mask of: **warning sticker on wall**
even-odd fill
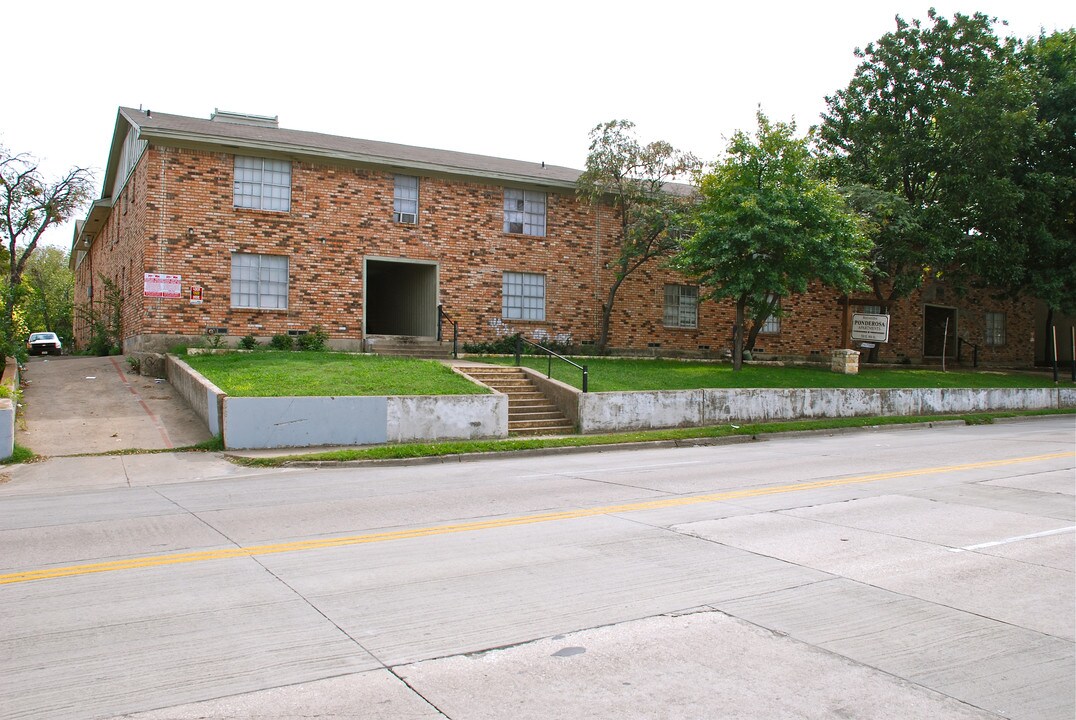
[[[144,297],[171,298],[179,298],[183,297],[181,281],[181,276],[177,275],[173,275],[150,273],[144,273]]]

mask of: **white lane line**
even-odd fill
[[[951,552],[957,553],[998,546],[1015,542],[1066,533],[1076,531],[1076,526],[1067,527],[1035,533],[1018,536],[996,541],[987,542],[960,548],[946,548]]]
[[[665,463],[649,465],[628,465],[616,467],[598,468],[579,468],[539,474],[513,476],[517,479],[525,479],[554,476],[563,475],[576,475],[588,473],[613,472],[632,471],[641,469],[664,468],[682,465],[702,464],[710,461],[701,460],[697,461],[688,461],[672,463]]]

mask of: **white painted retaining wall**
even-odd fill
[[[682,391],[604,392],[578,395],[578,420],[581,433],[596,433],[648,429],[715,425],[733,421],[756,422],[832,417],[881,416],[905,416],[1076,407],[1076,388],[986,389],[809,389],[709,389]]]
[[[14,448],[16,413],[16,404],[12,398],[0,398],[0,461],[9,458],[13,454]],[[3,371],[3,386],[7,387],[10,393],[14,396],[19,387],[19,380],[18,365],[14,358],[8,358]]]
[[[222,433],[223,401],[225,393],[192,368],[184,361],[173,355],[168,355],[165,359],[165,373],[167,381],[186,401],[192,409],[206,424],[211,434],[218,435]]]
[[[230,397],[179,358],[169,355],[166,361],[167,379],[214,434],[221,434],[227,449],[253,449],[339,445],[345,446],[399,442],[504,438],[508,436],[508,399],[506,395],[305,397],[264,398]]]
[[[314,397],[262,398],[225,397],[223,401],[223,435],[225,447],[231,449],[247,449],[324,446],[349,446],[398,442],[503,438],[508,436],[508,397],[501,394],[456,396]]]

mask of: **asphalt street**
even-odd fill
[[[239,468],[212,453],[56,459],[8,469],[0,487],[0,716],[7,718],[552,718],[1072,718],[1076,710],[1076,575],[1076,419],[1060,416],[988,426],[924,428],[776,439],[739,445],[511,458],[430,466],[263,470]]]

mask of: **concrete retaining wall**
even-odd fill
[[[1063,388],[993,389],[808,389],[713,389],[682,391],[617,392],[578,394],[578,422],[581,433],[592,433],[713,425],[728,422],[759,422],[831,417],[881,416],[905,416],[1076,407],[1076,389]]]
[[[166,364],[168,381],[202,419],[213,434],[221,434],[227,449],[249,449],[338,445],[356,445],[435,440],[461,440],[508,437],[508,397],[501,394],[450,396],[271,397],[267,398],[230,397],[179,358],[169,355]]]
[[[227,396],[223,391],[198,373],[186,363],[175,356],[167,355],[165,362],[166,380],[186,401],[193,410],[206,424],[213,436],[221,434],[223,426],[223,398]]]
[[[230,449],[327,446],[335,445],[346,446],[417,441],[482,439],[507,437],[508,427],[507,395],[471,395],[465,396],[322,397],[255,398],[224,397],[223,434],[225,446]]]
[[[387,438],[389,442],[401,442],[495,438],[504,438],[508,436],[508,395],[497,393],[487,395],[430,396],[396,396],[387,398]]]
[[[13,453],[14,447],[16,412],[15,394],[19,387],[19,378],[18,365],[14,358],[8,358],[4,366],[2,382],[3,386],[7,388],[11,397],[0,398],[0,460],[9,458]]]

